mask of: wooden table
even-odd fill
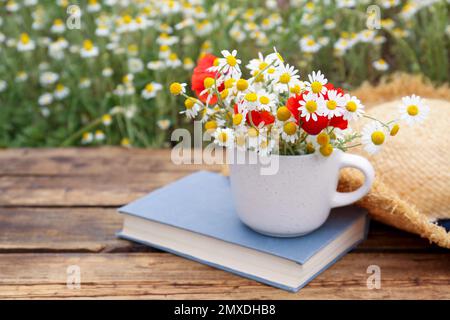
[[[219,171],[219,166],[184,165],[179,167],[171,163],[169,150],[140,150],[116,148],[93,149],[0,150],[0,298],[140,298],[177,299],[218,298],[253,299],[416,298],[421,299],[450,298],[450,254],[420,238],[377,223],[372,223],[367,241],[320,275],[297,294],[289,293],[169,254],[116,238],[114,233],[121,228],[122,218],[116,212],[116,208],[168,183],[200,169]],[[366,285],[369,265],[378,265],[381,269],[381,289],[369,290]],[[81,285],[79,289],[67,285],[68,267],[74,265],[80,267]]]

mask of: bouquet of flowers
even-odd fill
[[[175,82],[170,85],[170,92],[174,95],[180,95],[185,97],[183,113],[189,118],[202,121],[205,129],[213,135],[215,143],[222,146],[254,151],[262,155],[276,154],[289,155],[298,155],[318,153],[326,157],[331,155],[334,149],[346,150],[362,145],[369,154],[376,153],[389,138],[396,135],[400,127],[400,120],[410,125],[423,121],[430,109],[420,97],[414,95],[402,98],[398,117],[386,123],[367,115],[360,100],[329,82],[321,71],[313,72],[303,82],[296,68],[286,63],[274,47],[274,52],[264,57],[260,52],[258,58],[250,60],[246,67],[249,71],[249,77],[245,78],[241,70],[241,61],[237,56],[237,51],[222,50],[222,58],[207,53],[201,57],[193,72],[191,88],[196,97],[187,95],[186,84]],[[353,131],[349,125],[363,117],[370,119],[360,132]]]

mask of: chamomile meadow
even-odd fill
[[[228,103],[239,93],[244,96],[238,113],[245,118],[249,111],[269,112],[284,102],[282,96],[297,94],[306,86],[312,94],[325,94],[327,77],[351,90],[365,81],[377,83],[381,77],[399,71],[422,73],[437,84],[449,81],[448,64],[448,5],[446,0],[361,0],[357,1],[337,0],[244,1],[240,0],[219,1],[207,0],[124,0],[54,1],[0,0],[0,143],[0,147],[94,145],[111,144],[129,146],[154,147],[168,146],[172,129],[190,126],[185,117],[199,117],[208,128],[217,125],[209,120],[215,111],[202,109],[201,104],[188,102],[190,109],[180,116],[175,99],[164,89],[173,82],[186,83],[198,60],[226,48],[237,48],[221,52],[214,69],[230,75],[228,79],[209,79],[206,86],[197,84],[190,88],[186,87],[186,94],[194,93],[212,105],[218,101]],[[311,96],[299,112],[305,117],[315,119],[325,112],[327,118],[343,116],[345,120],[354,121],[364,109],[358,99],[337,93],[330,93],[330,100],[325,104],[320,97]],[[379,5],[381,18],[376,28],[369,28],[367,8],[373,4]],[[273,46],[279,48],[289,63],[271,64],[277,53],[267,54]],[[259,88],[256,83],[274,82],[274,92]],[[402,110],[402,119],[406,120],[412,117],[407,110]],[[248,70],[249,79],[239,79],[243,70]],[[299,133],[295,132],[285,136],[292,141]],[[220,90],[220,97],[214,91],[213,81]],[[108,116],[112,119],[105,124],[101,119]],[[288,131],[293,132],[293,125],[287,124]],[[259,51],[266,53],[253,59]],[[415,104],[421,112],[420,102]]]
[[[300,155],[317,153],[325,157],[330,156],[336,148],[344,151],[362,145],[369,154],[377,153],[388,141],[398,133],[402,122],[408,125],[420,124],[427,116],[429,108],[423,99],[415,95],[404,97],[398,110],[392,110],[398,116],[388,122],[384,122],[365,113],[365,108],[358,98],[353,96],[331,83],[321,71],[313,72],[307,76],[307,80],[302,81],[298,70],[284,60],[274,47],[274,52],[264,57],[261,53],[246,65],[250,77],[246,78],[241,69],[237,67],[241,63],[236,50],[231,51],[224,50],[221,57],[208,54],[199,59],[191,78],[191,88],[196,96],[189,96],[186,91],[187,83],[173,82],[168,89],[175,96],[184,97],[184,108],[181,112],[191,119],[202,120],[205,130],[209,132],[218,146],[254,151],[265,155],[276,153],[284,155]],[[370,120],[359,132],[352,130],[351,125],[363,119]]]

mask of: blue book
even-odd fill
[[[123,238],[141,243],[267,284],[290,291],[296,292],[321,272],[331,265],[365,238],[367,232],[368,222],[366,211],[354,206],[334,209],[326,223],[314,232],[302,237],[290,238],[278,238],[266,236],[253,231],[240,221],[233,207],[229,179],[217,173],[202,171],[188,176],[155,191],[119,209],[120,213],[124,215],[124,228],[118,235]]]

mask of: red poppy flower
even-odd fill
[[[334,117],[330,119],[330,121],[329,125],[339,129],[343,130],[347,129],[348,125],[348,121],[343,119],[343,116],[338,116],[340,117]]]
[[[191,80],[191,88],[202,102],[206,103],[208,95],[206,94],[201,95],[201,91],[205,90],[204,83],[205,78],[210,77],[215,78],[217,72],[213,72],[206,70],[213,66],[216,58],[215,55],[207,54],[199,60],[198,63],[193,72]],[[213,95],[208,104],[215,104],[217,101],[217,97]],[[223,89],[223,85],[218,88],[220,92]]]
[[[266,111],[257,111],[253,110],[255,111],[251,111],[251,115],[253,124],[258,127],[263,121],[265,125],[269,125],[273,123],[274,123],[275,119],[273,115],[270,112]],[[247,117],[247,123],[251,124],[249,114],[248,112]]]

